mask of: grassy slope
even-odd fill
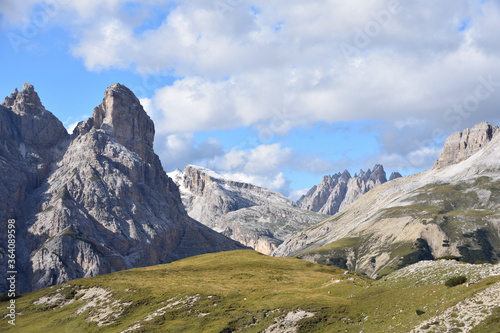
[[[486,288],[486,282],[480,282],[469,287],[461,286],[448,288],[443,285],[431,285],[407,288],[403,285],[389,287],[381,281],[375,282],[333,267],[327,267],[292,258],[276,258],[264,256],[253,251],[245,250],[203,255],[182,260],[174,263],[124,271],[96,277],[71,281],[63,286],[54,286],[23,295],[16,302],[18,315],[15,328],[9,325],[5,319],[0,322],[0,331],[33,332],[120,332],[137,323],[141,323],[142,327],[134,332],[229,332],[239,329],[243,332],[259,332],[274,323],[274,319],[298,308],[316,313],[314,317],[302,321],[298,332],[406,332],[420,322],[456,303],[474,292]],[[132,302],[114,322],[107,326],[99,327],[85,318],[96,314],[96,308],[87,310],[81,316],[74,313],[89,300],[79,299],[63,308],[32,304],[42,296],[60,293],[67,299],[75,298],[75,290],[99,286],[112,292],[112,297],[122,303]],[[186,296],[199,296],[199,300],[193,303],[174,306],[152,320],[144,321],[147,316],[169,303],[164,301],[174,298],[179,300]],[[425,314],[417,316],[416,309],[425,309]],[[494,332],[487,327],[480,332]],[[7,303],[1,302],[0,307],[6,309]],[[484,280],[500,281],[499,277]],[[335,283],[331,280],[342,280]]]

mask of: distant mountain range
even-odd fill
[[[371,172],[370,168],[366,173],[362,170],[352,178],[350,174],[346,169],[343,173],[337,173],[333,175],[325,175],[319,184],[314,186],[304,195],[297,201],[297,206],[303,209],[314,211],[324,214],[333,215],[361,197],[364,194],[370,190],[379,186],[387,182],[386,174],[382,165],[376,164]],[[402,177],[399,172],[393,172],[388,180],[391,180]]]

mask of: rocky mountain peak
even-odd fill
[[[42,104],[38,95],[35,91],[33,85],[28,83],[24,83],[22,92],[18,92],[17,87],[14,91],[10,96],[5,98],[4,102],[1,104],[5,107],[10,108],[17,114],[22,114],[26,113],[33,114],[43,114],[46,110]]]
[[[352,178],[351,177],[351,176],[349,172],[347,171],[349,170],[344,170],[344,171],[341,175],[341,180],[347,181]]]
[[[356,200],[368,191],[386,182],[387,182],[386,174],[382,165],[376,164],[372,170],[368,169],[366,172],[361,169],[359,173],[351,177],[350,173],[346,170],[342,173],[336,173],[331,176],[325,175],[320,183],[312,188],[296,202],[297,206],[303,209],[309,210],[329,215],[332,215],[343,209]]]
[[[102,103],[94,109],[93,116],[86,122],[81,122],[77,127],[74,133],[75,136],[86,133],[92,128],[101,129],[112,136],[121,144],[130,150],[136,153],[142,158],[149,160],[153,154],[153,144],[155,131],[153,122],[147,114],[136,96],[126,86],[116,83],[108,87],[105,93]]]
[[[392,172],[390,176],[389,181],[399,178],[403,177],[402,176],[399,172]]]
[[[6,97],[4,101],[1,105],[11,112],[4,113],[3,125],[6,126],[2,136],[9,134],[10,139],[16,139],[22,141],[20,142],[28,147],[22,151],[29,152],[31,156],[37,156],[47,160],[51,159],[42,151],[30,151],[29,146],[36,149],[43,148],[52,149],[67,138],[68,134],[62,123],[50,112],[46,110],[42,104],[38,95],[31,84],[25,83],[21,92],[16,89],[10,96]]]
[[[434,165],[435,168],[441,168],[449,165],[458,163],[468,158],[483,148],[491,141],[493,137],[499,133],[499,127],[490,125],[485,121],[474,126],[470,129],[466,129],[462,132],[457,132],[449,136],[446,140],[444,146],[443,151]]]
[[[386,173],[382,165],[378,164],[377,163],[374,167],[372,173],[371,171],[370,180],[371,180],[375,182],[380,181],[378,182],[383,183],[387,182],[386,175]]]

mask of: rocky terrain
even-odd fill
[[[190,216],[211,228],[231,238],[264,254],[271,254],[284,239],[301,230],[318,223],[328,217],[325,215],[303,210],[294,206],[292,201],[281,194],[256,185],[241,182],[227,178],[211,170],[198,166],[189,165],[183,171],[177,170],[168,174],[179,186],[182,199],[187,211]]]
[[[382,165],[374,165],[373,172],[369,169],[365,172],[362,170],[352,178],[350,174],[346,169],[343,173],[337,173],[333,175],[325,175],[319,184],[314,186],[304,195],[297,201],[296,205],[300,208],[329,215],[333,215],[346,207],[350,204],[358,199],[364,194],[370,190],[379,186],[387,182],[386,174]],[[392,172],[389,181],[402,176],[397,172]]]
[[[284,242],[273,254],[279,256],[289,256],[298,255],[302,258],[324,264],[337,265],[361,272],[371,277],[380,277],[416,261],[447,256],[456,256],[467,262],[483,261],[497,262],[500,257],[500,216],[498,212],[500,205],[500,148],[500,136],[496,127],[481,123],[461,133],[455,133],[448,139],[435,167],[419,174],[393,180],[370,191],[342,211],[321,223],[296,234]]]
[[[80,123],[70,137],[61,122],[44,108],[32,85],[25,84],[21,92],[16,91],[4,100],[0,108],[0,167],[2,174],[0,185],[0,218],[5,228],[8,219],[16,219],[16,261],[21,291],[33,290],[77,278],[97,275],[131,268],[164,263],[198,254],[242,248],[241,244],[237,243],[193,220],[186,213],[177,187],[163,170],[159,158],[153,151],[154,124],[131,91],[120,84],[114,84],[107,89],[103,100],[89,120]],[[6,233],[2,233],[0,258],[5,266]],[[6,282],[2,282],[0,292],[4,291]]]

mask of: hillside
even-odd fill
[[[500,258],[500,215],[498,209],[500,205],[500,148],[500,137],[498,129],[484,122],[466,131],[454,134],[448,138],[439,160],[432,169],[410,176],[396,179],[372,190],[342,211],[321,223],[296,234],[282,244],[273,254],[279,256],[297,256],[310,261],[352,269],[372,277],[379,277],[417,261],[445,256],[457,256],[468,262],[482,261],[497,262]]]
[[[414,287],[410,267],[395,277],[375,281],[337,268],[323,266],[292,258],[275,258],[265,256],[253,251],[245,250],[203,255],[167,264],[118,272],[91,278],[80,279],[21,295],[16,301],[17,311],[16,326],[9,325],[5,319],[0,324],[0,331],[11,332],[174,332],[353,332],[405,332],[421,327],[413,332],[427,332],[427,328],[436,327],[449,321],[469,327],[470,322],[457,305],[467,311],[466,305],[475,300],[474,324],[479,332],[494,332],[500,319],[500,301],[497,296],[500,289],[500,266],[479,266],[484,275],[469,286],[464,284],[453,287],[445,287],[438,277]],[[431,268],[441,262],[427,262],[425,270],[427,276],[439,275],[442,271]],[[5,308],[7,303],[1,301],[0,306]],[[441,320],[435,319],[444,314]]]

